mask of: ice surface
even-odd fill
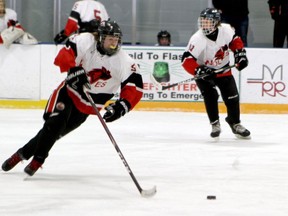
[[[27,177],[23,171],[28,162],[24,161],[9,172],[0,171],[0,216],[18,215],[25,216],[35,215],[100,216],[214,216],[288,216],[288,126],[288,115],[272,115],[248,114],[242,115],[242,124],[252,132],[252,140],[237,140],[224,120],[225,116],[221,115],[222,134],[218,143],[209,138],[211,128],[205,113],[157,112],[132,111],[124,117],[108,126],[142,188],[147,190],[157,185],[157,194],[151,198],[142,198],[96,116],[90,116],[82,126],[57,142],[54,146],[42,169],[32,177]],[[43,123],[41,110],[18,110],[0,109],[0,160],[1,164],[38,132]],[[206,200],[207,195],[215,195],[217,200]]]

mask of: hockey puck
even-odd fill
[[[214,195],[208,195],[207,198],[209,200],[216,200],[216,196]]]

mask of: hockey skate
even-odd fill
[[[250,132],[249,130],[248,130],[243,126],[239,123],[235,124],[231,124],[227,121],[227,117],[226,120],[226,121],[229,125],[232,131],[235,135],[237,138],[242,139],[251,139]]]
[[[219,138],[220,132],[221,134],[221,129],[219,120],[217,120],[217,121],[210,125],[212,125],[212,130],[210,134],[211,137],[216,139]]]
[[[39,162],[34,159],[25,167],[24,172],[30,176],[33,176],[38,169],[43,167],[41,167],[42,165],[43,164]]]
[[[22,152],[23,151],[19,150],[16,152],[2,164],[2,170],[7,172],[8,171],[15,167],[18,163],[22,161],[24,158],[22,154]]]

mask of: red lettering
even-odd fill
[[[94,10],[94,16],[97,20],[101,21],[101,18],[98,14],[102,13],[98,10]]]
[[[262,83],[262,95],[263,97],[265,93],[266,94],[270,96],[274,97],[278,94],[284,97],[286,97],[285,95],[280,92],[283,92],[284,91],[286,87],[284,83],[282,82],[269,82],[267,81]]]
[[[153,83],[143,83],[143,90],[152,90],[157,89]]]
[[[100,81],[97,82],[93,85],[96,87],[105,87],[106,86],[106,82],[100,82],[102,81],[98,82]]]

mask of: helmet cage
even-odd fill
[[[219,23],[219,21],[212,18],[199,17],[198,20],[198,28],[201,29],[204,35],[208,35],[215,31],[216,30]]]
[[[204,35],[208,35],[215,31],[220,24],[221,22],[221,17],[220,13],[217,9],[213,8],[205,8],[201,13],[199,18],[198,19],[198,28],[201,29]]]
[[[0,17],[3,17],[6,13],[5,7],[6,8],[5,4],[5,0],[1,1],[3,0],[0,0],[0,7],[1,5],[0,10]]]

